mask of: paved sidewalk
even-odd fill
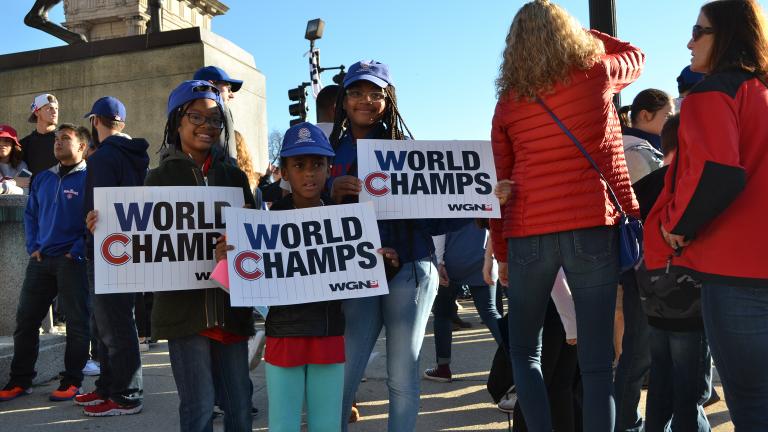
[[[57,381],[34,387],[32,394],[13,401],[0,403],[0,430],[12,432],[36,431],[55,432],[98,431],[123,432],[174,432],[179,430],[176,389],[171,373],[166,343],[154,344],[151,351],[142,355],[144,368],[145,398],[144,412],[138,415],[106,418],[92,418],[83,416],[81,410],[70,402],[53,403],[48,400],[48,394],[56,387]],[[455,378],[453,383],[441,383],[422,381],[421,407],[417,427],[418,432],[449,431],[507,431],[507,415],[495,409],[485,388],[488,371],[495,349],[495,343],[480,321],[470,301],[461,303],[466,307],[460,311],[461,317],[473,323],[473,328],[454,333],[452,370]],[[383,337],[378,340],[375,350],[380,353],[370,364],[367,374],[367,381],[361,384],[358,396],[362,419],[349,427],[351,432],[386,432],[387,413],[386,362]],[[253,424],[253,431],[267,431],[267,405],[263,365],[259,367],[251,377],[254,384],[254,404],[260,411]],[[725,404],[720,402],[709,407],[707,411],[714,432],[733,431]],[[434,344],[430,322],[422,353],[422,369],[434,366]],[[86,391],[93,388],[93,378],[88,378],[84,386]],[[215,431],[224,431],[220,419],[215,422]],[[722,389],[718,384],[718,393],[723,396]]]

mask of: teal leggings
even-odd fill
[[[269,407],[269,432],[300,432],[302,403],[306,401],[307,420],[309,432],[339,432],[341,428],[341,413],[344,378],[344,364],[317,364],[288,368],[276,366],[266,363],[266,376]]]

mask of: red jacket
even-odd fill
[[[765,223],[768,210],[768,89],[752,75],[741,71],[712,74],[695,87],[682,104],[678,152],[665,177],[665,187],[647,218],[645,226],[645,261],[650,270],[665,271],[668,259],[670,266],[680,268],[704,281],[737,285],[768,287],[768,230]],[[672,249],[662,239],[660,224],[667,232],[682,235],[693,241],[675,258]]]
[[[607,188],[581,152],[537,102],[524,99],[516,100],[514,93],[500,99],[496,106],[491,137],[498,179],[509,179],[515,182],[515,192],[502,210],[502,219],[491,220],[494,252],[498,260],[506,261],[506,238],[531,236],[598,226],[617,224],[619,214],[610,200]],[[617,195],[624,210],[636,216],[638,206],[632,191],[624,156],[621,128],[612,99],[615,94],[638,78],[644,63],[644,55],[638,48],[596,31],[590,32],[604,42],[606,54],[589,70],[575,70],[567,82],[556,85],[552,94],[542,95],[544,101],[579,140],[595,161]]]

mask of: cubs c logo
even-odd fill
[[[235,257],[234,266],[236,272],[241,278],[249,281],[256,280],[262,277],[264,273],[257,267],[254,266],[262,260],[261,255],[253,251],[245,251],[240,253]],[[252,270],[246,270],[246,263],[253,260],[253,266],[256,267]]]
[[[114,255],[111,250],[113,244],[118,243],[122,244],[124,250],[126,245],[130,243],[130,238],[126,235],[122,233],[115,233],[106,237],[102,243],[101,248],[101,254],[105,261],[111,265],[118,266],[125,264],[132,259],[125,251],[119,255]]]
[[[364,180],[364,186],[366,190],[370,195],[377,196],[382,196],[390,193],[390,188],[386,186],[386,182],[388,181],[390,176],[383,172],[374,172],[367,175]],[[373,182],[377,180],[381,180],[383,184],[381,187],[377,187]]]

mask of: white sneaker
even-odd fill
[[[263,330],[259,330],[254,336],[249,339],[248,344],[248,352],[249,370],[254,370],[258,366],[262,359],[263,350],[265,343],[265,333]]]
[[[500,411],[507,413],[513,413],[517,401],[517,397],[514,384],[508,391],[498,404],[497,407]]]
[[[86,364],[82,371],[84,375],[89,376],[95,376],[100,375],[100,366],[99,362],[89,359]]]

